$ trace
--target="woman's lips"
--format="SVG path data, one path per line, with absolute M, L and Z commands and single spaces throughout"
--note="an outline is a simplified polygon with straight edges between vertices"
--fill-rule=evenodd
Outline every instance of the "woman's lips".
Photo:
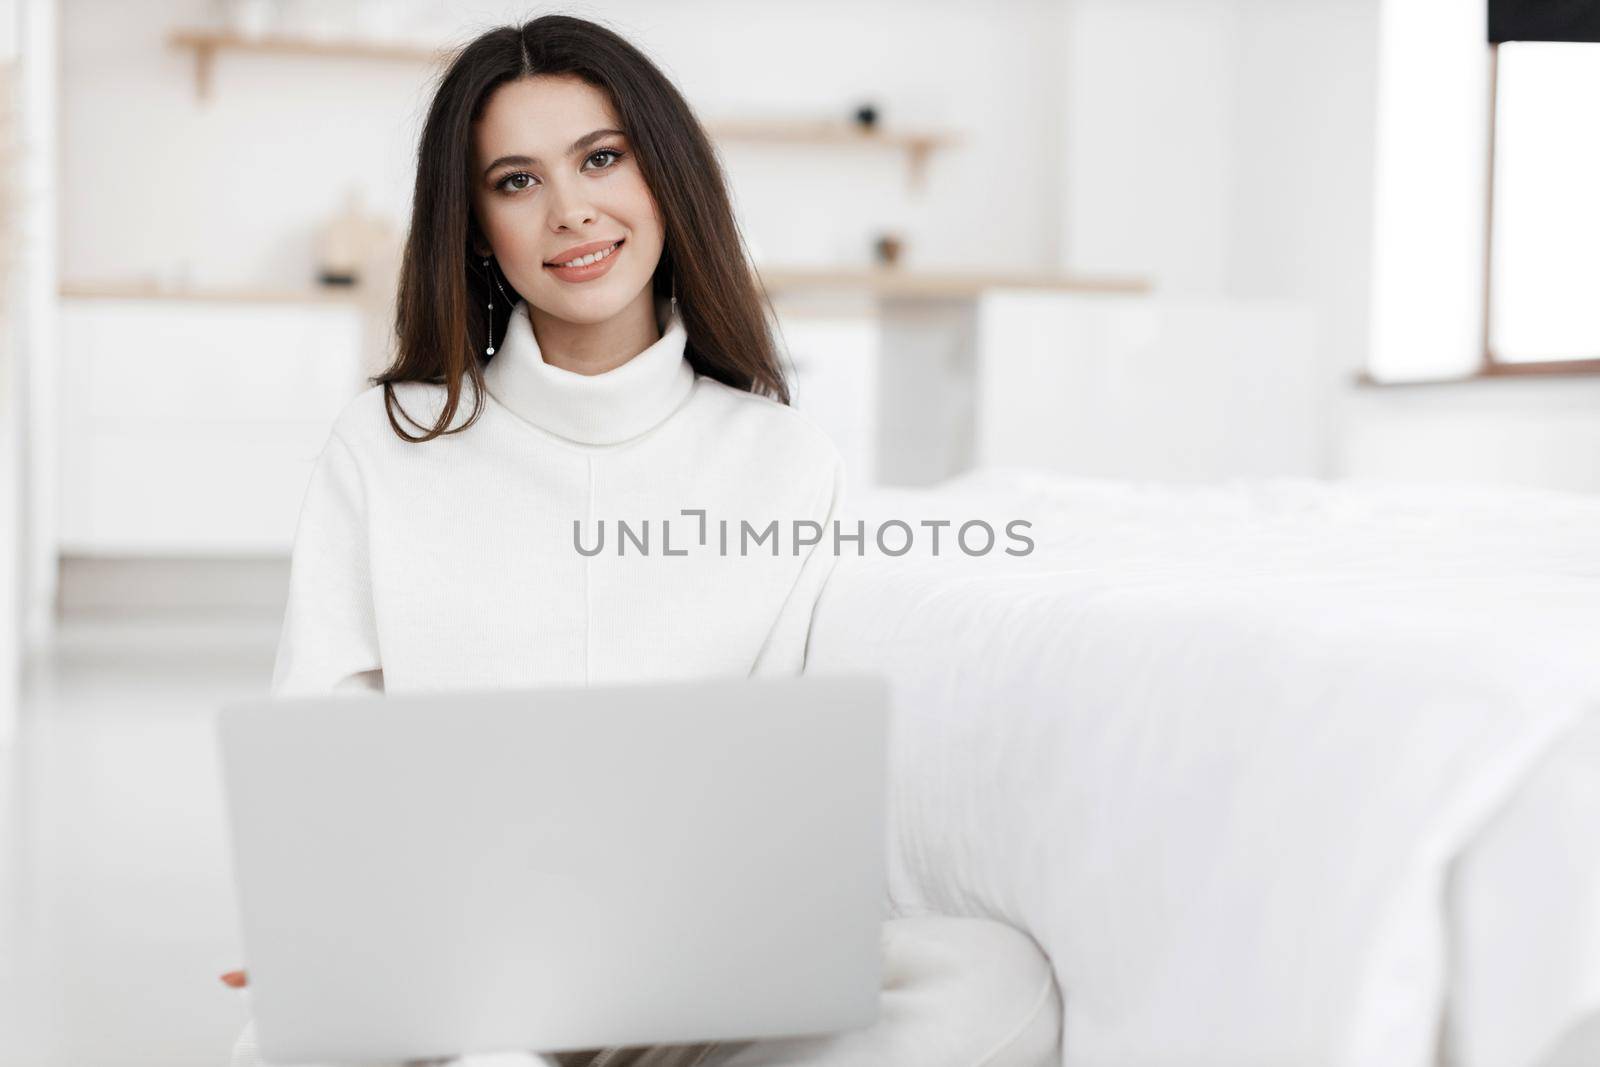
M 547 269 L 559 279 L 568 282 L 582 282 L 596 279 L 606 274 L 620 255 L 626 240 L 621 238 L 613 247 L 612 251 L 604 258 L 586 266 L 572 267 L 545 265 Z

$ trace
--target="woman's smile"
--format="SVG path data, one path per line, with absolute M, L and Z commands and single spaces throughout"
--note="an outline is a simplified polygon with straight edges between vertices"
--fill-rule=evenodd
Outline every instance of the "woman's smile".
M 569 257 L 563 264 L 545 263 L 544 267 L 559 279 L 568 282 L 582 282 L 596 279 L 607 274 L 620 254 L 625 239 L 619 239 L 595 252 L 575 257 Z

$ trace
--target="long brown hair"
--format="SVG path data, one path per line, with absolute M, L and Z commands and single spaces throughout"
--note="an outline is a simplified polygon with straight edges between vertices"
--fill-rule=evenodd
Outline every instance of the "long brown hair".
M 664 220 L 664 249 L 651 283 L 654 298 L 675 293 L 687 336 L 685 355 L 697 373 L 788 405 L 790 396 L 771 331 L 771 303 L 756 278 L 731 209 L 725 174 L 700 122 L 675 86 L 646 56 L 613 31 L 578 17 L 550 15 L 483 33 L 459 50 L 440 79 L 421 135 L 411 221 L 400 270 L 396 312 L 397 354 L 387 369 L 369 381 L 384 386 L 389 422 L 400 438 L 417 443 L 468 428 L 481 414 L 485 338 L 490 332 L 488 306 L 494 281 L 473 265 L 472 248 L 487 244 L 473 214 L 470 182 L 471 128 L 492 93 L 505 82 L 536 75 L 574 75 L 608 94 Z M 445 404 L 432 428 L 405 418 L 425 434 L 412 438 L 396 422 L 396 382 L 427 382 L 446 386 Z M 460 403 L 464 377 L 473 383 L 474 409 L 465 424 L 449 430 Z M 493 345 L 498 349 L 508 321 L 506 314 L 495 315 Z M 509 281 L 495 266 L 496 280 L 510 292 Z

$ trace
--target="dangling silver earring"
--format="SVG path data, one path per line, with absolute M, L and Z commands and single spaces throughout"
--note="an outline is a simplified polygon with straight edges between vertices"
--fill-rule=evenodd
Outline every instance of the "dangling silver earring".
M 677 312 L 676 281 L 674 273 L 670 283 L 670 303 L 671 313 L 675 316 Z
M 486 355 L 492 356 L 495 351 L 493 343 L 493 311 L 494 307 L 493 292 L 490 290 L 488 308 L 488 343 L 486 347 Z M 483 260 L 483 265 L 486 276 L 493 278 L 490 269 L 490 258 L 486 256 Z
M 496 288 L 498 289 L 508 308 L 508 314 L 514 309 L 515 303 L 501 284 L 498 271 L 493 271 L 492 274 Z
M 484 257 L 483 262 L 485 273 L 492 281 L 495 289 L 498 289 L 508 308 L 508 314 L 514 311 L 514 304 L 499 279 L 498 272 L 493 270 L 490 265 L 492 257 Z M 493 343 L 493 330 L 492 326 L 494 305 L 493 298 L 494 294 L 491 290 L 488 307 L 489 315 L 489 329 L 488 344 L 486 348 L 486 355 L 492 355 L 496 352 Z

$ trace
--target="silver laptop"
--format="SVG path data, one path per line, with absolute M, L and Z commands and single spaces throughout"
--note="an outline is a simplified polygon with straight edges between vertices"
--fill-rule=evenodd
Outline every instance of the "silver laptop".
M 871 675 L 810 676 L 581 688 L 251 700 L 221 708 L 219 730 L 245 955 L 261 1055 L 274 1062 L 418 1057 L 516 1049 L 535 1051 L 808 1034 L 864 1027 L 878 1016 L 884 890 L 886 681 Z

